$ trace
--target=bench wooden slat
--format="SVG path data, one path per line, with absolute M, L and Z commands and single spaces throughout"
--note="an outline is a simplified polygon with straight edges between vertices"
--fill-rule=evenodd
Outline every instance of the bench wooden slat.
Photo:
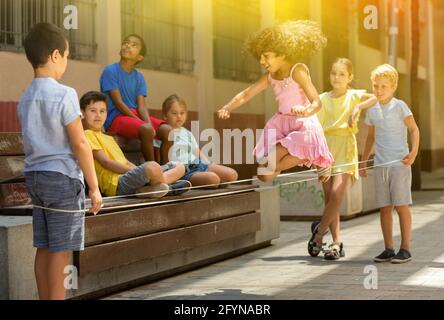
M 8 181 L 19 179 L 24 179 L 24 168 L 25 164 L 24 160 L 24 156 L 0 156 L 0 183 L 4 183 Z
M 207 244 L 256 232 L 260 229 L 260 212 L 256 212 L 198 225 L 166 231 L 144 236 L 88 247 L 83 251 L 76 253 L 75 258 L 75 262 L 81 275 L 89 273 L 94 273 L 144 260 L 193 248 Z
M 23 155 L 24 155 L 24 151 L 22 138 L 22 134 L 20 133 L 0 132 L 0 156 Z
M 237 184 L 235 185 L 230 185 L 225 188 L 215 189 L 194 189 L 191 191 L 181 195 L 172 197 L 165 197 L 161 199 L 128 197 L 111 199 L 107 198 L 104 198 L 104 202 L 106 207 L 99 211 L 103 214 L 108 214 L 111 212 L 121 211 L 126 209 L 121 207 L 135 204 L 139 204 L 148 207 L 152 202 L 156 203 L 160 201 L 167 201 L 171 199 L 175 199 L 179 201 L 189 201 L 189 198 L 202 197 L 213 197 L 224 196 L 224 193 L 231 192 L 247 193 L 257 188 L 257 186 Z M 88 198 L 85 205 L 90 208 L 90 202 Z
M 85 245 L 88 246 L 95 243 L 128 238 L 145 234 L 152 233 L 174 228 L 208 222 L 214 220 L 256 211 L 260 208 L 260 196 L 258 192 L 250 192 L 246 193 L 207 199 L 204 199 L 150 207 L 94 216 L 87 216 L 85 223 Z
M 25 183 L 12 183 L 8 184 L 0 184 L 0 208 L 10 207 L 14 206 L 27 205 L 31 204 L 31 200 L 26 187 Z

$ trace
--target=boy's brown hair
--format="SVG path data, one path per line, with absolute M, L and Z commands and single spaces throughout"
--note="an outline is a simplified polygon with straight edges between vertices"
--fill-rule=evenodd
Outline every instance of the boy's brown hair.
M 23 43 L 27 59 L 30 62 L 34 69 L 45 65 L 48 61 L 48 57 L 57 49 L 63 57 L 67 48 L 67 38 L 63 31 L 53 24 L 42 22 L 43 23 L 38 23 L 30 30 Z
M 107 104 L 107 96 L 104 94 L 100 92 L 96 91 L 90 91 L 86 93 L 80 98 L 80 109 L 84 111 L 85 111 L 86 107 L 92 103 L 99 102 L 104 102 L 106 106 Z

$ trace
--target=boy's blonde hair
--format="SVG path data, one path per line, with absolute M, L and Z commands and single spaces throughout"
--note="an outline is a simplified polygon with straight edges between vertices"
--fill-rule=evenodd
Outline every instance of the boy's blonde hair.
M 279 56 L 284 55 L 288 61 L 295 63 L 319 51 L 327 45 L 327 39 L 320 27 L 316 22 L 307 20 L 291 20 L 261 30 L 249 36 L 244 45 L 244 52 L 250 53 L 256 60 L 260 61 L 261 55 L 265 52 L 274 52 Z
M 395 88 L 397 88 L 398 84 L 399 74 L 398 76 L 398 71 L 392 66 L 388 64 L 383 64 L 374 69 L 371 74 L 371 79 L 373 82 L 377 78 L 382 77 L 387 79 L 392 83 Z

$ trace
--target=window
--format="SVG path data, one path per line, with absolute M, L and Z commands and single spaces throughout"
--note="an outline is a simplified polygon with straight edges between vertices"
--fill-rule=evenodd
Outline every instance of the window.
M 134 33 L 138 34 L 145 40 L 147 48 L 147 53 L 144 60 L 140 65 L 142 68 L 177 73 L 190 74 L 194 71 L 193 34 L 194 30 L 192 22 L 192 0 L 153 0 L 149 1 L 143 0 L 121 0 L 122 16 L 122 37 Z
M 96 2 L 91 0 L 36 0 L 32 1 L 26 0 L 0 0 L 0 50 L 22 52 L 23 48 L 22 44 L 24 38 L 34 24 L 41 22 L 48 22 L 56 25 L 63 29 L 64 20 L 66 16 L 63 11 L 66 6 L 71 5 L 76 6 L 78 15 L 78 29 L 65 30 L 70 43 L 70 58 L 81 60 L 94 60 L 96 51 L 94 20 Z
M 213 0 L 214 32 L 214 78 L 250 82 L 257 80 L 261 73 L 260 65 L 251 57 L 243 55 L 242 51 L 245 39 L 252 33 L 260 29 L 260 0 L 254 0 L 234 1 L 230 0 Z
M 380 0 L 366 0 L 364 1 L 359 1 L 358 11 L 359 13 L 358 18 L 359 16 L 359 42 L 364 45 L 376 49 L 381 49 L 381 35 L 380 31 L 382 27 L 383 22 L 382 17 L 382 11 L 383 7 L 381 5 Z M 365 28 L 364 23 L 365 18 L 370 14 L 365 12 L 365 8 L 371 5 L 377 7 L 378 19 L 378 29 L 369 29 Z

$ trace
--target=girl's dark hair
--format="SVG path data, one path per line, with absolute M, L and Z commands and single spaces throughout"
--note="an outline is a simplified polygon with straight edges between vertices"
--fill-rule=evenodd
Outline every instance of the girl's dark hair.
M 187 107 L 186 102 L 176 94 L 173 94 L 166 98 L 162 105 L 162 111 L 163 115 L 166 115 L 170 109 L 173 103 L 177 102 L 181 104 L 185 109 L 186 111 Z
M 43 23 L 38 23 L 32 28 L 24 39 L 23 44 L 27 58 L 33 67 L 35 69 L 44 65 L 48 62 L 48 57 L 57 49 L 63 57 L 67 48 L 67 38 L 63 31 L 53 24 L 42 22 Z
M 290 20 L 261 30 L 250 35 L 245 42 L 244 47 L 244 52 L 250 53 L 256 60 L 260 61 L 262 54 L 266 52 L 273 52 L 279 56 L 285 56 L 290 63 L 295 63 L 305 59 L 319 51 L 327 45 L 327 39 L 317 22 L 306 20 Z
M 80 109 L 84 111 L 88 105 L 92 103 L 99 102 L 104 102 L 106 106 L 107 102 L 107 96 L 104 94 L 100 92 L 96 91 L 89 91 L 82 96 L 80 100 Z

